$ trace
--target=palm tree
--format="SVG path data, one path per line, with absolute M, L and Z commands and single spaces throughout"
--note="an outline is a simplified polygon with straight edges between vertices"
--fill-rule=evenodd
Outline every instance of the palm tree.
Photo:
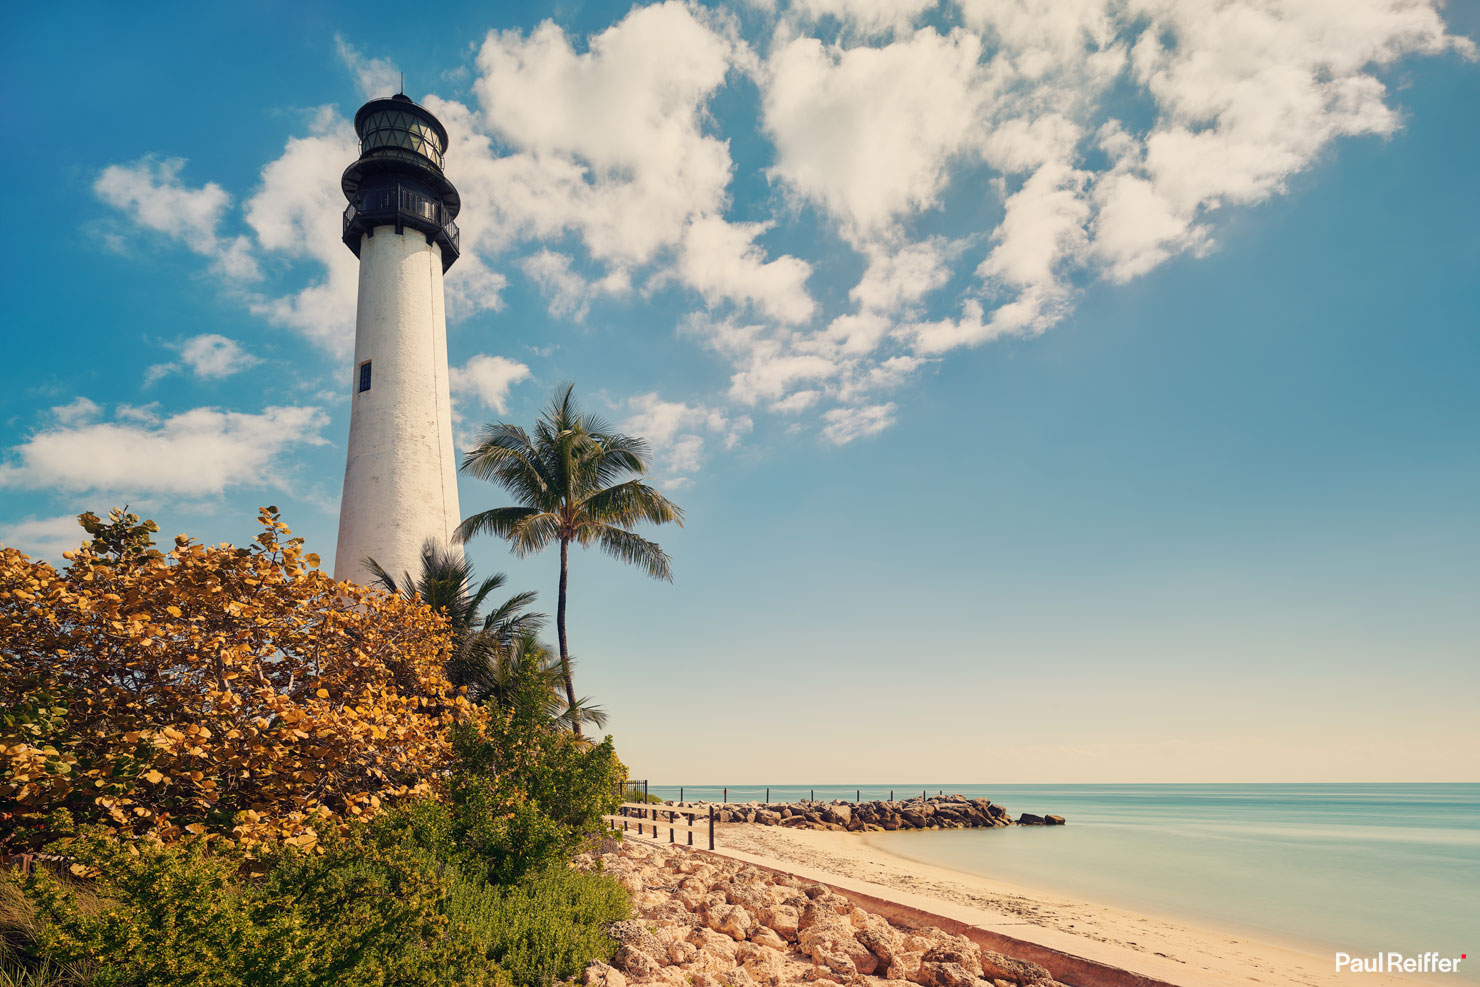
M 407 571 L 398 581 L 369 556 L 362 562 L 385 590 L 420 600 L 448 617 L 453 638 L 453 653 L 447 664 L 447 679 L 455 686 L 466 686 L 476 702 L 485 699 L 503 676 L 517 640 L 523 635 L 533 636 L 543 624 L 546 615 L 528 611 L 537 596 L 533 591 L 514 594 L 486 614 L 479 614 L 490 595 L 505 584 L 505 574 L 497 573 L 474 586 L 471 563 L 462 554 L 439 544 L 435 539 L 428 539 L 422 550 L 420 576 L 415 578 Z
M 563 668 L 558 657 L 531 631 L 522 631 L 501 655 L 502 659 L 489 680 L 486 701 L 508 711 L 522 702 L 528 702 L 531 695 L 543 694 L 541 715 L 553 728 L 579 734 L 579 725 L 588 723 L 597 727 L 604 726 L 607 718 L 604 710 L 591 702 L 590 697 L 581 697 L 573 707 L 556 693 L 563 680 Z
M 456 536 L 464 542 L 485 531 L 506 539 L 518 557 L 536 553 L 557 542 L 561 552 L 556 624 L 568 711 L 582 708 L 574 690 L 566 624 L 570 544 L 598 547 L 618 560 L 641 567 L 652 577 L 672 581 L 671 560 L 658 544 L 631 531 L 636 523 L 682 523 L 682 510 L 639 478 L 647 471 L 648 444 L 642 439 L 617 433 L 603 420 L 580 411 L 573 396 L 574 384 L 558 386 L 530 436 L 522 427 L 501 422 L 485 426 L 479 445 L 467 454 L 461 468 L 477 478 L 497 483 L 513 496 L 518 506 L 495 508 L 469 516 L 458 527 Z M 582 717 L 576 716 L 570 725 L 579 738 Z

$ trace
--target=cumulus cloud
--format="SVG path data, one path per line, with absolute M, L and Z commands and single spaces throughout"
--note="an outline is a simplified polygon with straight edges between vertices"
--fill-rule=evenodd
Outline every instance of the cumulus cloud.
M 67 404 L 51 408 L 51 412 L 60 423 L 67 426 L 75 425 L 89 421 L 101 414 L 102 408 L 96 403 L 84 396 L 79 396 Z
M 342 243 L 342 194 L 338 180 L 346 164 L 358 157 L 358 142 L 349 123 L 326 105 L 314 112 L 307 136 L 289 138 L 281 155 L 262 168 L 260 187 L 245 207 L 245 218 L 263 249 L 290 258 L 310 259 L 321 272 L 308 285 L 287 295 L 257 297 L 252 308 L 272 323 L 297 330 L 309 340 L 337 357 L 348 357 L 352 349 L 358 281 L 358 261 Z
M 619 296 L 627 294 L 632 288 L 630 278 L 625 268 L 614 268 L 602 277 L 594 280 L 588 280 L 573 270 L 572 257 L 546 248 L 525 257 L 520 263 L 522 270 L 536 285 L 547 301 L 548 309 L 552 315 L 578 322 L 584 321 L 593 300 L 604 295 Z
M 180 355 L 180 361 L 150 366 L 145 383 L 152 383 L 172 373 L 186 371 L 201 379 L 220 379 L 260 364 L 261 359 L 244 350 L 236 341 L 219 334 L 200 334 L 173 346 Z
M 401 77 L 397 66 L 388 59 L 367 57 L 340 35 L 334 37 L 337 55 L 352 75 L 362 96 L 366 99 L 389 96 L 400 91 Z
M 736 424 L 759 410 L 788 415 L 839 445 L 880 432 L 896 417 L 891 394 L 954 349 L 1047 330 L 1073 311 L 1078 290 L 1091 280 L 1130 281 L 1177 255 L 1215 249 L 1220 211 L 1266 201 L 1344 137 L 1392 135 L 1402 124 L 1385 73 L 1405 55 L 1475 54 L 1472 42 L 1448 34 L 1434 0 L 807 0 L 755 5 L 748 19 L 673 0 L 633 8 L 608 27 L 578 37 L 555 23 L 487 33 L 472 49 L 471 101 L 424 98 L 449 128 L 448 174 L 462 192 L 462 258 L 446 279 L 450 315 L 500 308 L 510 267 L 538 288 L 553 316 L 577 322 L 611 299 L 680 299 L 680 330 L 727 361 L 726 393 L 686 404 L 643 394 L 626 410 L 663 440 L 663 468 L 682 483 L 728 430 L 709 426 L 711 414 Z M 243 216 L 255 239 L 224 234 L 232 199 L 218 184 L 187 185 L 179 159 L 154 157 L 104 170 L 96 193 L 144 228 L 174 238 L 244 284 L 267 258 L 305 263 L 291 290 L 247 292 L 255 312 L 343 356 L 352 342 L 357 263 L 339 241 L 338 175 L 356 150 L 348 122 L 328 106 L 267 165 Z M 498 410 L 507 395 L 510 368 L 469 363 L 453 372 L 458 388 Z M 336 39 L 341 60 L 364 94 L 384 92 L 394 66 Z M 731 150 L 736 121 L 770 143 L 769 155 L 739 157 L 758 173 L 740 175 Z M 753 124 L 718 96 L 759 93 Z M 755 179 L 769 180 L 774 196 L 755 195 Z
M 269 407 L 255 414 L 201 407 L 163 416 L 148 408 L 116 408 L 113 421 L 64 423 L 41 430 L 10 449 L 0 464 L 0 486 L 80 492 L 104 491 L 130 500 L 143 493 L 188 496 L 219 495 L 229 487 L 242 485 L 287 490 L 290 470 L 283 465 L 284 454 L 304 446 L 327 445 L 321 433 L 329 418 L 317 407 Z
M 692 216 L 720 212 L 730 176 L 730 159 L 725 142 L 702 131 L 703 107 L 724 80 L 731 61 L 731 44 L 708 27 L 686 3 L 670 2 L 634 9 L 618 23 L 591 38 L 585 51 L 578 52 L 565 32 L 551 20 L 527 34 L 517 31 L 492 32 L 477 54 L 478 78 L 474 86 L 486 126 L 515 152 L 493 162 L 491 180 L 483 190 L 493 210 L 515 231 L 540 238 L 576 232 L 593 258 L 634 266 L 651 260 L 660 249 L 678 244 Z
M 258 278 L 259 271 L 244 237 L 224 238 L 218 234 L 218 228 L 232 198 L 214 181 L 199 187 L 187 186 L 179 176 L 186 163 L 182 158 L 145 158 L 130 164 L 110 165 L 101 172 L 93 184 L 94 191 L 101 200 L 126 214 L 138 225 L 179 241 L 196 253 L 211 259 L 216 270 L 232 279 L 244 281 Z
M 823 423 L 822 435 L 836 445 L 844 445 L 858 438 L 876 434 L 893 423 L 896 404 L 892 402 L 886 404 L 835 408 L 822 414 Z
M 811 318 L 816 306 L 804 287 L 812 266 L 790 255 L 768 261 L 754 241 L 772 224 L 756 223 L 730 223 L 714 215 L 695 218 L 685 232 L 678 264 L 679 275 L 699 292 L 711 306 L 727 300 L 750 306 L 771 319 L 788 324 L 804 322 Z
M 904 213 L 936 207 L 953 159 L 981 141 L 985 131 L 983 116 L 989 95 L 981 66 L 982 40 L 960 29 L 944 36 L 927 29 L 880 47 L 827 45 L 813 37 L 796 37 L 775 50 L 765 65 L 763 125 L 776 146 L 776 162 L 769 173 L 800 196 L 819 203 L 840 220 L 849 236 L 864 237 L 877 233 Z
M 47 518 L 28 518 L 0 527 L 0 546 L 18 549 L 35 558 L 44 558 L 60 564 L 63 552 L 78 548 L 88 537 L 79 525 L 77 515 L 69 514 Z
M 515 383 L 533 378 L 527 365 L 499 356 L 478 354 L 471 358 L 461 367 L 450 367 L 450 384 L 454 400 L 467 396 L 475 398 L 485 407 L 500 415 L 506 414 L 509 391 Z
M 688 475 L 701 470 L 708 438 L 718 438 L 725 449 L 733 448 L 752 429 L 754 421 L 747 415 L 734 416 L 716 408 L 662 400 L 656 391 L 629 398 L 626 404 L 628 415 L 621 424 L 621 431 L 644 438 L 652 446 L 655 468 L 663 474 L 660 482 L 669 487 L 684 486 L 688 480 Z

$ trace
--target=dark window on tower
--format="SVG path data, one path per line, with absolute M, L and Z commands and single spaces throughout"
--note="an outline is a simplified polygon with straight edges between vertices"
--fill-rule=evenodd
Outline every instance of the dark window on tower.
M 371 386 L 371 361 L 366 361 L 359 365 L 358 390 L 360 392 L 368 391 Z

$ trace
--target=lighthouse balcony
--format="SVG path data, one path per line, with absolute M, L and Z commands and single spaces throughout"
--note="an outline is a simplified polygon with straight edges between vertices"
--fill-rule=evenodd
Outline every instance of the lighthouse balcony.
M 394 226 L 397 233 L 403 233 L 408 227 L 425 235 L 428 243 L 437 242 L 441 248 L 444 273 L 460 257 L 460 231 L 445 206 L 436 198 L 407 187 L 398 185 L 361 191 L 358 197 L 347 206 L 343 216 L 343 241 L 359 257 L 362 236 L 373 234 L 376 227 Z

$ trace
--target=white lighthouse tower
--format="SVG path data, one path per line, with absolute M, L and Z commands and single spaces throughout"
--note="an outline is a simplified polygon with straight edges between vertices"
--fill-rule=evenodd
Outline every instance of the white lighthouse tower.
M 419 577 L 422 547 L 429 538 L 453 547 L 452 534 L 460 520 L 450 410 L 443 274 L 459 256 L 458 193 L 442 172 L 448 134 L 434 115 L 402 94 L 370 101 L 358 110 L 353 124 L 360 139 L 360 157 L 343 174 L 341 186 L 349 203 L 343 219 L 343 241 L 360 259 L 350 427 L 334 573 L 336 579 L 372 582 L 363 560 L 370 557 L 399 581 L 405 571 Z

